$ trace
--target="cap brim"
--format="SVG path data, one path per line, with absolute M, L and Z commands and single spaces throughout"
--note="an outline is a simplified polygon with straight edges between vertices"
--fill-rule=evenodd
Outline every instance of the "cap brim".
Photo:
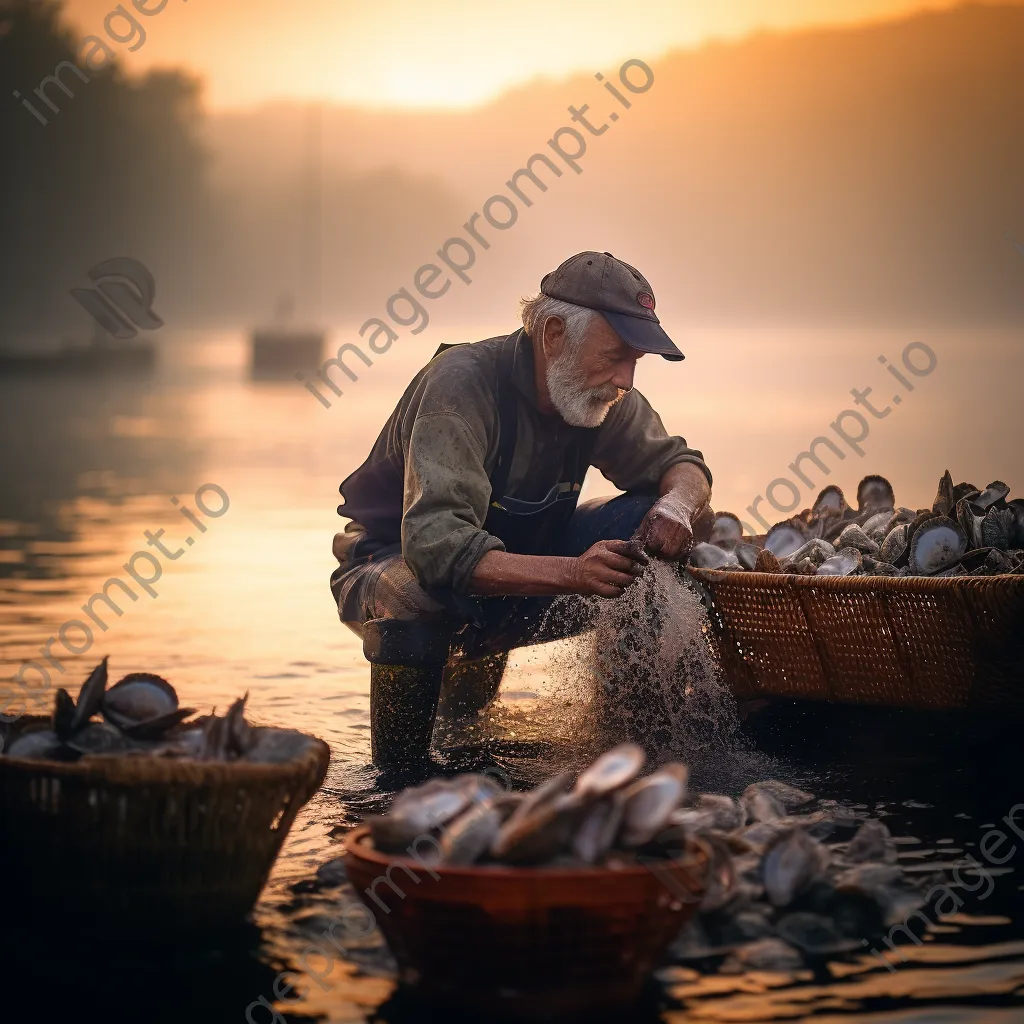
M 668 360 L 675 361 L 684 360 L 684 356 L 671 340 L 660 324 L 646 318 L 602 310 L 602 314 L 627 345 L 641 352 L 659 355 Z

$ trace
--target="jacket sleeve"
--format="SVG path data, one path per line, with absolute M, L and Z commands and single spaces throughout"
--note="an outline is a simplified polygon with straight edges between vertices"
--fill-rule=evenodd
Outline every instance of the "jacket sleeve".
M 700 451 L 688 447 L 684 438 L 667 434 L 660 417 L 639 391 L 631 391 L 611 409 L 602 427 L 590 462 L 620 490 L 646 489 L 657 490 L 664 472 L 678 463 L 689 462 L 698 466 L 712 485 L 712 477 Z
M 403 556 L 423 588 L 451 587 L 458 593 L 466 593 L 476 564 L 489 550 L 505 550 L 501 540 L 483 530 L 491 489 L 485 463 L 487 448 L 486 427 L 452 410 L 429 412 L 421 409 L 414 419 L 406 442 L 402 542 Z M 466 413 L 474 420 L 471 408 Z

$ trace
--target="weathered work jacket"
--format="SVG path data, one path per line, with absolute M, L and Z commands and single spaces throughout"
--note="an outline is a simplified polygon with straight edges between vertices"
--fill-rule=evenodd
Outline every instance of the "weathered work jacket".
M 505 549 L 502 541 L 484 530 L 498 450 L 499 421 L 496 388 L 498 357 L 504 336 L 452 348 L 435 357 L 412 381 L 374 445 L 364 465 L 340 486 L 344 502 L 337 511 L 352 520 L 334 546 L 343 569 L 379 552 L 381 556 L 400 550 L 417 579 L 424 588 L 451 588 L 458 594 L 466 594 L 475 566 L 488 551 Z M 676 463 L 693 462 L 712 480 L 701 453 L 688 447 L 684 438 L 668 435 L 658 414 L 635 389 L 613 406 L 597 433 L 589 461 L 620 490 L 657 489 L 663 474 Z M 523 501 L 541 501 L 561 479 L 573 430 L 557 415 L 543 415 L 537 407 L 532 344 L 523 331 L 515 355 L 513 376 L 518 402 L 517 440 L 504 495 Z M 365 486 L 367 475 L 384 485 Z

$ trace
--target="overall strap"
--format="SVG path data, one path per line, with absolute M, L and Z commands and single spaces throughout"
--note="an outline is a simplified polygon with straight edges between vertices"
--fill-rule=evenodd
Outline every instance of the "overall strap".
M 501 347 L 496 364 L 496 395 L 499 426 L 498 453 L 494 473 L 491 483 L 491 501 L 499 500 L 504 496 L 514 456 L 518 424 L 517 398 L 513 375 L 516 347 L 523 332 L 520 330 L 506 337 Z

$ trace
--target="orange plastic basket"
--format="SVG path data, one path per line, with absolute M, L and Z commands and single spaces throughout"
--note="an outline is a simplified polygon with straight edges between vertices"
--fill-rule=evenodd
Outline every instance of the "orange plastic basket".
M 929 578 L 907 577 L 828 577 L 696 569 L 687 570 L 704 590 L 728 683 L 738 698 L 780 697 L 923 709 L 1024 709 L 1024 576 Z
M 535 1019 L 593 1019 L 635 1003 L 645 979 L 695 908 L 704 885 L 710 859 L 701 844 L 689 844 L 681 859 L 613 867 L 570 868 L 426 867 L 418 861 L 377 853 L 364 826 L 352 831 L 347 840 L 346 867 L 361 899 L 374 914 L 399 965 L 401 983 L 429 1001 L 480 1014 L 482 1020 L 505 1016 Z

